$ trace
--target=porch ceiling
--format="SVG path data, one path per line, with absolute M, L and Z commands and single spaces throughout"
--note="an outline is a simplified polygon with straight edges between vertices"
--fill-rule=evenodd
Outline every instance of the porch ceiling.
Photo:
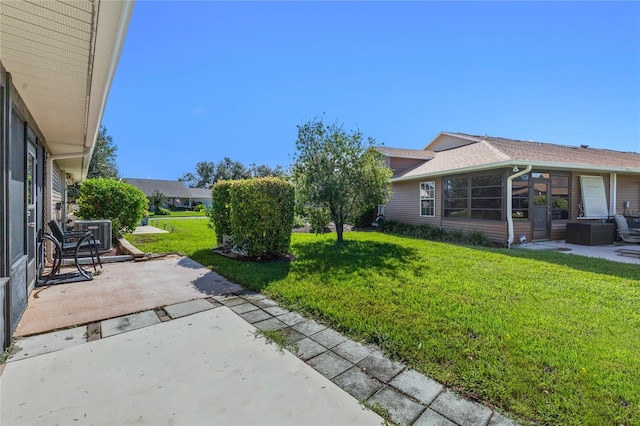
M 85 176 L 106 103 L 107 97 L 123 44 L 134 2 L 114 0 L 67 0 L 49 1 L 1 0 L 0 5 L 0 59 L 7 71 L 11 74 L 13 83 L 35 120 L 45 139 L 46 146 L 51 156 L 79 153 L 77 157 L 58 159 L 59 166 L 78 180 Z

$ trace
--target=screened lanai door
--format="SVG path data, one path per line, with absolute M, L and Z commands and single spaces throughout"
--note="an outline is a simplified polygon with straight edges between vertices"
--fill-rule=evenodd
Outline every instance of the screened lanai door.
M 27 137 L 27 154 L 26 177 L 25 187 L 26 193 L 26 241 L 27 263 L 27 291 L 30 292 L 35 286 L 37 266 L 37 237 L 38 215 L 37 209 L 38 191 L 37 183 L 38 181 L 38 169 L 37 152 L 34 139 L 33 141 L 31 137 Z

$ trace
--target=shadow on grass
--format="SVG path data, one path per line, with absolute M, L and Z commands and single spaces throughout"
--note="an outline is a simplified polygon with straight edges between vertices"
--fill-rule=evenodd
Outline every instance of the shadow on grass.
M 337 243 L 333 241 L 321 241 L 294 245 L 294 251 L 296 258 L 295 267 L 298 272 L 319 273 L 333 272 L 340 270 L 347 272 L 353 272 L 360 269 L 365 269 L 391 271 L 396 270 L 411 262 L 418 256 L 415 249 L 392 243 L 367 241 L 356 241 L 346 240 L 341 243 Z
M 272 283 L 286 278 L 292 269 L 301 274 L 310 274 L 343 272 L 350 273 L 360 270 L 392 272 L 414 261 L 418 251 L 397 244 L 366 241 L 345 241 L 340 244 L 330 241 L 293 244 L 292 250 L 296 258 L 293 262 L 283 261 L 258 262 L 234 260 L 214 253 L 211 249 L 199 250 L 193 253 L 189 257 L 233 282 L 241 285 L 245 288 L 254 291 L 260 291 Z
M 554 264 L 585 272 L 601 274 L 627 279 L 636 280 L 640 280 L 640 265 L 621 262 L 572 254 L 563 253 L 553 250 L 530 250 L 524 249 L 488 248 L 470 247 L 479 250 L 488 251 L 515 258 L 535 260 Z
M 246 289 L 254 291 L 260 291 L 271 283 L 285 278 L 289 273 L 291 267 L 291 263 L 287 261 L 279 261 L 257 262 L 231 259 L 221 255 L 214 253 L 212 249 L 204 249 L 196 251 L 189 255 L 190 258 L 223 276 L 234 283 L 240 284 Z

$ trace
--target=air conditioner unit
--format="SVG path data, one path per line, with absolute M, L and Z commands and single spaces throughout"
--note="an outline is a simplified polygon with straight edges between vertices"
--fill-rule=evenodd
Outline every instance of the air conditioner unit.
M 102 252 L 110 251 L 112 247 L 112 220 L 100 219 L 98 220 L 75 220 L 74 229 L 80 231 L 91 231 L 96 239 L 100 241 L 100 246 L 99 251 Z

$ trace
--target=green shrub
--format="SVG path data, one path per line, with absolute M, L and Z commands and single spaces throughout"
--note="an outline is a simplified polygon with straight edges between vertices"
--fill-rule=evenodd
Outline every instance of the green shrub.
M 156 216 L 165 215 L 171 215 L 171 211 L 168 209 L 166 208 L 160 207 L 156 209 L 155 214 Z
M 197 204 L 193 209 L 194 211 L 199 212 L 205 212 L 206 210 L 206 206 L 204 204 L 200 203 L 201 204 Z
M 305 217 L 299 214 L 294 214 L 292 228 L 301 228 L 305 226 L 306 226 L 306 221 Z
M 330 232 L 328 226 L 331 220 L 330 213 L 328 209 L 324 208 L 311 208 L 309 211 L 309 220 L 311 228 L 311 232 L 318 234 L 323 233 Z
M 354 220 L 354 226 L 359 227 L 370 227 L 373 222 L 375 221 L 377 213 L 377 208 L 373 207 L 366 210 L 361 214 Z
M 491 247 L 494 243 L 480 231 L 472 231 L 467 234 L 460 230 L 446 230 L 428 224 L 414 225 L 407 224 L 395 221 L 386 221 L 381 225 L 381 230 L 386 233 L 408 236 L 416 238 L 437 241 L 445 241 L 453 243 L 474 245 L 481 246 Z
M 226 236 L 231 236 L 230 195 L 230 191 L 233 181 L 219 181 L 212 187 L 212 206 L 208 213 L 215 230 L 217 242 L 218 245 L 222 245 Z
M 108 219 L 112 221 L 113 236 L 117 235 L 119 231 L 132 232 L 141 220 L 148 208 L 149 202 L 144 193 L 133 185 L 114 179 L 102 178 L 86 179 L 80 186 L 78 202 L 79 207 L 78 216 L 84 219 Z
M 266 259 L 280 257 L 288 253 L 291 237 L 291 228 L 293 221 L 294 199 L 294 190 L 293 185 L 278 178 L 257 178 L 251 179 L 234 181 L 229 190 L 230 198 L 231 235 L 234 243 L 237 247 L 243 249 L 249 257 Z

